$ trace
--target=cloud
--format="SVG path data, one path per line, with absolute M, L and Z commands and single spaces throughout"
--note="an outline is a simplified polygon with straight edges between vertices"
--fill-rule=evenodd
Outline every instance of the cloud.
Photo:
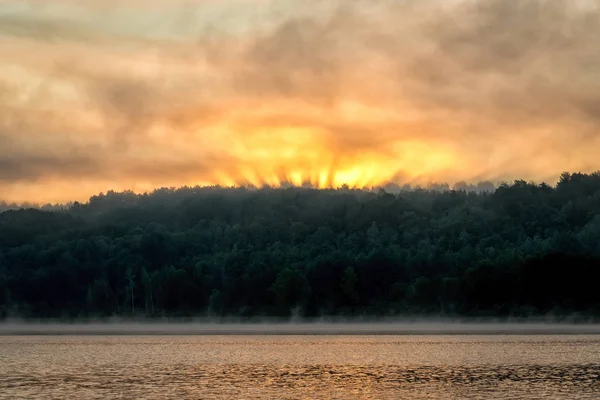
M 564 170 L 597 170 L 600 104 L 597 43 L 600 39 L 600 1 L 533 0 L 309 1 L 301 4 L 289 0 L 233 1 L 204 0 L 143 2 L 135 0 L 113 3 L 58 0 L 51 3 L 4 1 L 0 7 L 0 142 L 0 197 L 8 200 L 63 201 L 83 198 L 108 189 L 149 189 L 161 185 L 305 182 L 323 186 L 349 183 L 357 186 L 386 183 L 391 180 L 421 183 L 515 179 L 553 180 Z

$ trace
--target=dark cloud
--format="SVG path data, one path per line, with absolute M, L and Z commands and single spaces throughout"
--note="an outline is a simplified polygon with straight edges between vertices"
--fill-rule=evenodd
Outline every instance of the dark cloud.
M 595 50 L 600 39 L 600 15 L 597 2 L 590 2 L 594 7 L 582 7 L 571 1 L 520 0 L 516 1 L 488 0 L 479 2 L 466 2 L 457 6 L 455 11 L 449 15 L 440 15 L 427 25 L 425 31 L 433 46 L 431 50 L 414 61 L 410 67 L 416 86 L 415 93 L 435 106 L 452 110 L 459 109 L 509 122 L 517 120 L 523 124 L 530 125 L 551 120 L 566 124 L 574 122 L 597 124 L 598 113 L 590 110 L 596 109 L 600 95 L 592 88 L 600 84 L 600 77 L 592 65 L 600 65 L 600 54 Z
M 55 157 L 47 155 L 40 155 L 28 154 L 24 156 L 17 155 L 11 156 L 4 156 L 0 157 L 0 182 L 9 182 L 17 180 L 30 181 L 36 181 L 41 179 L 58 175 L 63 178 L 86 176 L 93 177 L 99 173 L 98 165 L 96 165 L 93 159 L 82 157 Z

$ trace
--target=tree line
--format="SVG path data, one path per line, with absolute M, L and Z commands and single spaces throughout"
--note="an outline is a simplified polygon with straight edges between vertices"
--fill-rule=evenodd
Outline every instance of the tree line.
M 49 209 L 19 209 L 0 212 L 0 313 L 1 317 L 64 318 L 122 316 L 230 316 L 249 317 L 272 316 L 390 316 L 405 315 L 498 316 L 569 315 L 600 316 L 600 174 L 564 173 L 555 187 L 518 180 L 489 191 L 412 189 L 402 191 L 337 189 L 184 187 L 177 189 L 160 189 L 148 194 L 110 192 L 92 197 L 87 203 Z

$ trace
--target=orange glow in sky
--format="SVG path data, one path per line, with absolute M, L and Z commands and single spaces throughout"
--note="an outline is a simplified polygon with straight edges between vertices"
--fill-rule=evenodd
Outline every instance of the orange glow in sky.
M 600 38 L 600 1 L 472 0 L 425 0 L 418 2 L 315 0 L 174 0 L 140 1 L 6 0 L 0 7 L 0 200 L 40 202 L 86 201 L 91 195 L 110 190 L 150 191 L 157 187 L 189 185 L 307 185 L 318 187 L 372 187 L 392 182 L 418 184 L 438 182 L 527 179 L 553 181 L 565 170 L 588 172 L 600 169 L 597 156 L 600 151 L 600 76 L 592 65 L 600 65 L 597 43 Z

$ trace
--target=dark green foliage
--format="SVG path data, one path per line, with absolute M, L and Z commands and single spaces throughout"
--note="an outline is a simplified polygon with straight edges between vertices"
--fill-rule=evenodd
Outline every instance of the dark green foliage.
M 0 316 L 36 317 L 237 315 L 242 316 L 399 315 L 420 314 L 486 316 L 528 316 L 536 314 L 574 314 L 599 316 L 600 307 L 600 174 L 564 174 L 556 187 L 518 181 L 500 186 L 495 192 L 413 190 L 394 193 L 355 190 L 182 188 L 158 190 L 151 194 L 113 193 L 93 197 L 88 204 L 75 204 L 66 209 L 5 211 L 0 214 Z

